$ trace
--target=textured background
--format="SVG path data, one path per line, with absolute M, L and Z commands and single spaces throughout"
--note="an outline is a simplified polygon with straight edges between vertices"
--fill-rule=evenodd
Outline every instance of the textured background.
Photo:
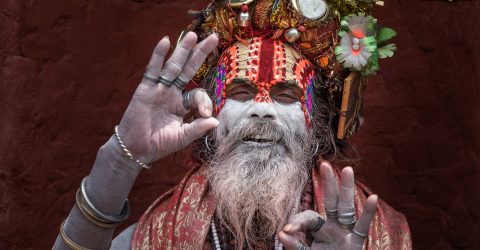
M 154 46 L 164 34 L 176 39 L 180 29 L 190 23 L 185 11 L 200 8 L 208 1 L 174 0 L 137 1 L 39 0 L 1 0 L 0 8 L 0 249 L 50 249 L 61 222 L 74 204 L 74 192 L 81 180 L 89 171 L 98 149 L 112 133 L 113 126 L 119 121 L 138 82 Z M 480 124 L 479 91 L 480 72 L 479 25 L 480 0 L 454 2 L 390 0 L 376 15 L 380 22 L 397 30 L 399 34 L 395 41 L 400 49 L 394 58 L 382 61 L 380 74 L 370 81 L 365 102 L 366 124 L 353 140 L 363 158 L 358 172 L 363 180 L 391 205 L 407 215 L 413 235 L 414 247 L 418 249 L 480 249 L 479 159 Z M 154 170 L 142 173 L 131 196 L 134 211 L 131 221 L 135 221 L 153 199 L 180 179 L 185 169 L 171 157 L 155 165 Z

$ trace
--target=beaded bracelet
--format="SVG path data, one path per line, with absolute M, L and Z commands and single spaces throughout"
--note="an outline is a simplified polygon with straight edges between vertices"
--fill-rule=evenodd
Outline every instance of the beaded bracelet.
M 119 125 L 115 126 L 115 136 L 117 141 L 122 149 L 122 150 L 126 155 L 128 158 L 134 161 L 140 166 L 145 169 L 150 169 L 151 167 L 151 166 L 142 162 L 134 157 L 133 155 L 127 148 L 124 144 L 120 137 L 118 130 L 118 126 Z

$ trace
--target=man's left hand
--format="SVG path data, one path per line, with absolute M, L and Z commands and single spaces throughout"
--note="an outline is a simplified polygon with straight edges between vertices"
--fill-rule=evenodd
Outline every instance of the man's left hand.
M 319 218 L 319 214 L 310 210 L 294 215 L 289 219 L 289 223 L 278 233 L 279 239 L 287 250 L 308 249 L 355 249 L 353 250 L 362 249 L 366 236 L 367 238 L 371 222 L 376 210 L 378 197 L 372 194 L 366 201 L 363 208 L 363 212 L 358 221 L 351 214 L 355 214 L 354 199 L 354 174 L 351 167 L 347 167 L 342 170 L 341 177 L 341 183 L 339 187 L 330 164 L 324 162 L 321 166 L 321 174 L 323 182 L 324 200 L 325 209 L 327 212 L 327 218 Z M 299 233 L 311 233 L 314 240 L 310 248 L 298 237 Z

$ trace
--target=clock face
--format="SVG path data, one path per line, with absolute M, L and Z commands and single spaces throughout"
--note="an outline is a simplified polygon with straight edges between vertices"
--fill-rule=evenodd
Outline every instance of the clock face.
M 292 3 L 293 7 L 303 14 L 306 18 L 311 19 L 319 19 L 325 16 L 325 15 L 327 11 L 327 5 L 325 1 L 323 0 L 292 0 Z
M 248 4 L 247 5 L 251 3 L 252 2 L 254 1 L 252 0 L 229 0 L 231 1 L 227 1 L 225 2 L 229 2 L 231 7 L 240 7 L 244 4 Z

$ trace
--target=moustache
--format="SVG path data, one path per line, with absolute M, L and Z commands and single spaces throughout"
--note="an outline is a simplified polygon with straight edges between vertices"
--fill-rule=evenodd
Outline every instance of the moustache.
M 282 143 L 288 131 L 283 126 L 276 122 L 270 121 L 247 121 L 238 124 L 229 132 L 226 139 L 227 144 L 237 143 L 244 142 L 269 143 Z

